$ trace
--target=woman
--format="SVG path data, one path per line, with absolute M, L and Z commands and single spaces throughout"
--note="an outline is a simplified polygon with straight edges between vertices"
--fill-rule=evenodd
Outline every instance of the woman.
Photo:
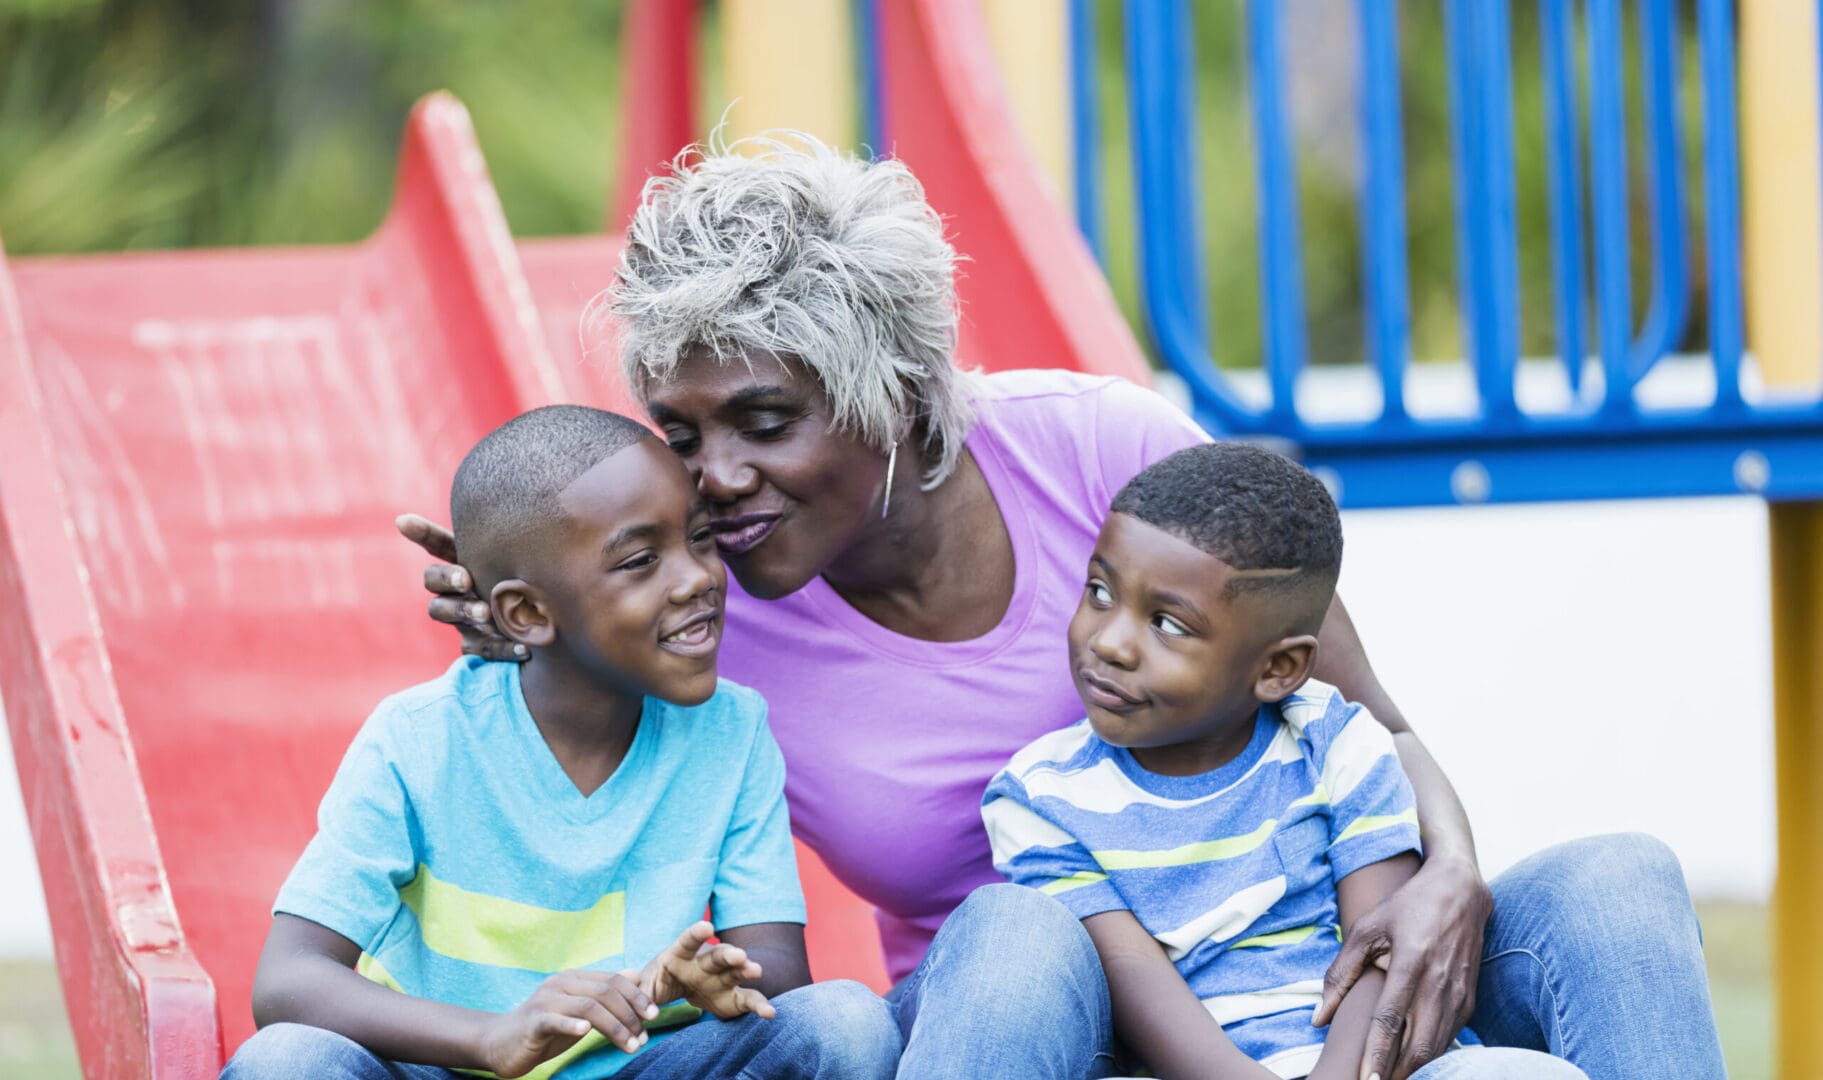
M 718 545 L 731 573 L 722 674 L 764 692 L 785 758 L 794 829 L 852 889 L 875 905 L 906 1043 L 903 1076 L 1103 1076 L 1113 1062 L 1107 992 L 1086 933 L 1048 896 L 996 883 L 978 807 L 987 780 L 1025 743 L 1082 715 L 1063 652 L 1098 524 L 1114 492 L 1143 466 L 1206 436 L 1160 397 L 1121 381 L 1049 370 L 971 376 L 956 369 L 955 255 L 915 179 L 897 162 L 865 163 L 802 139 L 758 146 L 758 155 L 708 154 L 647 185 L 614 282 L 592 322 L 613 321 L 626 378 L 711 505 Z M 1465 1022 L 1489 1042 L 1552 1050 L 1596 1076 L 1723 1076 L 1693 913 L 1674 857 L 1644 836 L 1585 840 L 1543 853 L 1488 885 L 1480 878 L 1467 818 L 1449 783 L 1378 683 L 1339 601 L 1322 631 L 1317 676 L 1368 707 L 1393 734 L 1418 795 L 1427 858 L 1421 873 L 1355 928 L 1327 983 L 1327 1009 L 1368 962 L 1389 968 L 1367 1070 L 1401 1078 L 1442 1050 Z M 427 571 L 434 618 L 466 624 L 476 611 L 460 566 Z M 409 516 L 400 529 L 440 558 L 454 557 L 446 531 Z M 464 629 L 470 651 L 511 658 L 506 645 L 478 623 Z

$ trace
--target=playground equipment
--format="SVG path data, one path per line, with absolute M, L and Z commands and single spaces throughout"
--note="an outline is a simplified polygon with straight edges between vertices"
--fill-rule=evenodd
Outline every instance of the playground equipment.
M 1650 266 L 1646 315 L 1633 324 L 1623 10 L 1619 0 L 1539 3 L 1557 344 L 1570 404 L 1557 410 L 1524 409 L 1517 398 L 1519 304 L 1511 44 L 1508 4 L 1445 0 L 1461 307 L 1476 404 L 1465 414 L 1420 417 L 1407 407 L 1410 327 L 1396 0 L 1357 0 L 1363 173 L 1360 217 L 1369 357 L 1383 404 L 1378 416 L 1342 422 L 1309 417 L 1297 396 L 1307 361 L 1295 154 L 1286 109 L 1284 7 L 1269 0 L 1249 0 L 1246 26 L 1261 224 L 1265 402 L 1250 397 L 1215 365 L 1208 343 L 1198 221 L 1190 8 L 1181 0 L 1124 5 L 1147 316 L 1163 359 L 1189 383 L 1199 420 L 1211 428 L 1292 440 L 1346 508 L 1753 493 L 1770 501 L 1780 851 L 1775 914 L 1782 1075 L 1823 1076 L 1823 998 L 1805 963 L 1823 952 L 1815 911 L 1822 807 L 1811 779 L 1823 750 L 1816 737 L 1823 702 L 1823 406 L 1814 391 L 1823 350 L 1817 5 L 1743 3 L 1739 69 L 1749 101 L 1745 141 L 1737 131 L 1737 46 L 1731 0 L 1696 0 L 1695 30 L 1701 89 L 1701 130 L 1693 136 L 1679 112 L 1680 9 L 1672 0 L 1638 0 L 1637 15 Z M 1642 399 L 1641 382 L 1679 346 L 1694 295 L 1682 144 L 1700 137 L 1708 354 L 1699 360 L 1715 386 L 1710 402 L 1664 409 Z M 1575 13 L 1584 15 L 1588 139 L 1583 137 Z M 1590 318 L 1584 263 L 1593 255 L 1595 378 L 1584 378 Z M 1771 392 L 1746 393 L 1748 336 L 1756 376 Z M 1753 305 L 1743 298 L 1742 249 L 1752 261 Z M 1741 187 L 1743 145 L 1750 205 L 1743 237 Z
M 47 894 L 67 1003 L 86 1071 L 105 1077 L 208 1077 L 251 1030 L 247 996 L 270 897 L 311 831 L 311 813 L 352 730 L 377 698 L 441 668 L 451 644 L 405 589 L 422 561 L 389 528 L 394 511 L 439 505 L 456 458 L 486 429 L 520 410 L 555 400 L 625 404 L 615 377 L 580 354 L 576 315 L 614 266 L 616 235 L 511 242 L 461 107 L 434 96 L 412 114 L 392 213 L 374 237 L 356 247 L 0 260 L 0 600 L 20 614 L 0 632 L 0 682 Z M 1717 402 L 1670 414 L 1641 407 L 1634 389 L 1679 336 L 1688 291 L 1669 0 L 1640 2 L 1655 267 L 1650 317 L 1630 327 L 1618 0 L 1587 0 L 1599 393 L 1578 360 L 1564 371 L 1581 404 L 1562 415 L 1536 416 L 1517 406 L 1507 26 L 1501 6 L 1450 0 L 1450 41 L 1468 344 L 1482 406 L 1473 416 L 1431 420 L 1399 408 L 1408 352 L 1403 223 L 1394 212 L 1363 214 L 1373 358 L 1388 408 L 1376 421 L 1307 422 L 1294 403 L 1304 359 L 1291 139 L 1279 104 L 1280 5 L 1260 0 L 1248 8 L 1263 196 L 1268 405 L 1256 407 L 1211 365 L 1199 327 L 1200 272 L 1191 229 L 1183 5 L 1134 0 L 1127 9 L 1149 319 L 1164 356 L 1189 381 L 1206 424 L 1291 437 L 1336 484 L 1344 506 L 1750 491 L 1785 500 L 1823 496 L 1823 411 L 1753 402 L 1737 391 L 1743 361 L 1730 4 L 1701 0 L 1708 309 Z M 971 0 L 861 0 L 870 142 L 908 161 L 968 256 L 961 355 L 988 369 L 1045 363 L 1146 378 L 1144 359 L 1052 193 L 1073 189 L 1084 234 L 1098 235 L 1085 1 L 1050 6 L 1074 63 L 1074 158 L 1047 150 L 1048 182 L 1027 152 L 997 72 L 991 26 Z M 1802 793 L 1823 750 L 1806 741 L 1820 701 L 1823 529 L 1813 508 L 1784 504 L 1775 518 L 1783 867 L 1817 867 L 1817 814 Z M 693 3 L 628 0 L 624 169 L 611 221 L 621 222 L 643 177 L 696 136 Z M 1562 355 L 1584 356 L 1582 181 L 1568 3 L 1543 3 Z M 1367 206 L 1396 209 L 1402 196 L 1393 0 L 1361 0 Z M 802 850 L 816 973 L 884 982 L 869 914 Z M 1823 1000 L 1789 971 L 1783 985 L 1786 1071 L 1823 1074 Z M 1789 951 L 1823 956 L 1823 931 L 1805 916 L 1809 879 L 1781 872 L 1780 927 Z M 1814 78 L 1817 35 L 1762 12 L 1757 42 L 1799 43 Z M 755 126 L 773 122 L 762 87 L 734 87 Z M 1033 68 L 1062 97 L 1056 53 Z M 1798 145 L 1816 149 L 1815 111 Z M 723 0 L 733 20 L 752 0 Z
M 251 1029 L 248 993 L 272 895 L 313 829 L 314 808 L 351 734 L 375 701 L 444 667 L 452 644 L 408 588 L 421 560 L 390 531 L 400 508 L 439 506 L 458 456 L 491 426 L 535 404 L 564 400 L 623 403 L 613 375 L 581 361 L 576 329 L 581 305 L 608 280 L 618 249 L 615 235 L 512 244 L 463 109 L 448 97 L 431 97 L 410 118 L 392 213 L 368 242 L 345 248 L 192 252 L 0 262 L 0 601 L 13 613 L 0 640 L 0 681 L 49 904 L 65 998 L 86 1072 L 96 1077 L 211 1077 Z M 964 350 L 987 368 L 1052 363 L 1146 378 L 1145 364 L 1086 251 L 1041 192 L 1012 130 L 973 8 L 940 0 L 893 0 L 878 7 L 895 141 L 972 258 Z M 628 129 L 621 208 L 646 174 L 692 140 L 694 5 L 634 0 L 627 29 Z M 812 908 L 812 961 L 820 977 L 855 976 L 885 987 L 871 915 L 801 851 Z

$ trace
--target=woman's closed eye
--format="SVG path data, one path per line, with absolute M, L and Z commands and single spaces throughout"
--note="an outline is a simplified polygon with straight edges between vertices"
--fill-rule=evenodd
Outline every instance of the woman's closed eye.
M 685 456 L 694 451 L 700 444 L 700 437 L 694 429 L 678 426 L 667 426 L 662 433 L 669 449 L 680 456 Z

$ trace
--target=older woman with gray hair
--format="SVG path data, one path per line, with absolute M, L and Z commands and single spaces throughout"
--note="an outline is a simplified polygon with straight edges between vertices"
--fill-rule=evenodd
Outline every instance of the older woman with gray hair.
M 1083 715 L 1064 647 L 1094 541 L 1113 494 L 1142 467 L 1208 437 L 1162 397 L 1118 379 L 1041 368 L 979 375 L 956 356 L 955 254 L 915 178 L 897 161 L 868 162 L 800 138 L 696 155 L 647 185 L 613 282 L 593 316 L 615 333 L 627 381 L 710 505 L 717 545 L 732 574 L 721 672 L 764 693 L 786 764 L 793 829 L 875 910 L 905 1041 L 902 1077 L 1022 1076 L 1082 1080 L 1115 1068 L 1109 992 L 1083 927 L 1046 893 L 999 883 L 978 809 L 986 783 L 1019 747 Z M 1595 1076 L 1723 1076 L 1693 911 L 1675 857 L 1660 843 L 1638 835 L 1582 840 L 1541 853 L 1487 885 L 1480 876 L 1466 814 L 1443 774 L 1376 679 L 1339 601 L 1322 629 L 1317 676 L 1367 707 L 1393 735 L 1417 793 L 1426 860 L 1417 877 L 1356 924 L 1322 991 L 1324 1017 L 1368 963 L 1388 968 L 1364 1072 L 1402 1078 L 1449 1046 L 1466 1022 L 1486 1042 L 1551 1050 Z M 471 617 L 468 575 L 455 565 L 429 571 L 433 617 L 462 625 L 468 651 L 511 660 L 511 647 Z M 445 531 L 412 516 L 400 528 L 436 555 L 454 554 Z

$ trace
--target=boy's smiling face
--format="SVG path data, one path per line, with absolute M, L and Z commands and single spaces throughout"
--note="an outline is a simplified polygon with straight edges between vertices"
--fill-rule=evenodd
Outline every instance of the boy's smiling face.
M 1087 583 L 1068 632 L 1072 674 L 1094 730 L 1106 742 L 1131 749 L 1144 767 L 1160 774 L 1189 775 L 1216 769 L 1244 749 L 1253 732 L 1253 719 L 1260 702 L 1281 700 L 1305 681 L 1315 649 L 1314 636 L 1286 634 L 1270 592 L 1229 588 L 1244 573 L 1180 537 L 1123 513 L 1112 513 L 1104 524 L 1089 566 Z
M 715 692 L 717 655 L 722 633 L 726 574 L 716 552 L 708 514 L 680 460 L 656 440 L 647 437 L 606 458 L 569 484 L 558 497 L 566 520 L 556 531 L 536 587 L 541 605 L 549 612 L 551 640 L 538 642 L 577 666 L 602 688 L 689 705 L 705 702 Z

